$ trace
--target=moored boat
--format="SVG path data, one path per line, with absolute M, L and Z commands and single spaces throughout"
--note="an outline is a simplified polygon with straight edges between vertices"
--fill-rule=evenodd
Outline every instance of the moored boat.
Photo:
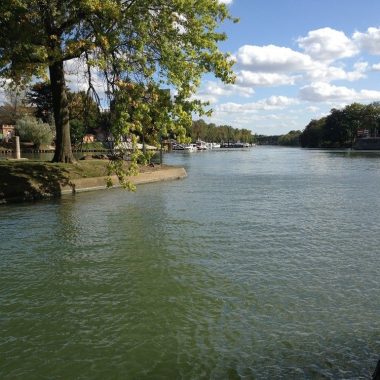
M 189 152 L 193 152 L 198 150 L 197 147 L 197 145 L 195 144 L 186 144 L 188 145 L 184 145 L 184 150 Z
M 207 143 L 201 140 L 197 140 L 196 144 L 197 150 L 205 150 L 209 149 Z
M 223 143 L 219 146 L 222 148 L 249 148 L 251 145 L 248 143 L 237 142 L 232 143 L 228 142 L 229 143 Z

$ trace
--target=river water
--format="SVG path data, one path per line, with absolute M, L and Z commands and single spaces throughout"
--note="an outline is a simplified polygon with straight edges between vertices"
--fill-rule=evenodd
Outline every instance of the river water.
M 259 147 L 245 151 L 174 153 L 165 156 L 166 163 L 184 165 L 188 172 L 188 179 L 140 186 L 134 195 L 119 189 L 80 194 L 37 203 L 0 207 L 0 379 L 366 379 L 370 378 L 380 357 L 380 282 L 379 278 L 380 154 Z

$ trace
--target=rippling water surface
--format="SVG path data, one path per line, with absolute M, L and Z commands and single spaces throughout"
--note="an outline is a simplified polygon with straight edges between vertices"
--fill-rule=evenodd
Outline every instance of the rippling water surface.
M 166 162 L 186 166 L 188 179 L 140 186 L 136 194 L 115 190 L 85 193 L 52 201 L 0 207 L 0 379 L 199 379 L 278 379 L 368 379 L 380 357 L 380 282 L 379 277 L 380 155 L 356 153 L 258 147 L 247 151 L 207 152 L 167 155 Z

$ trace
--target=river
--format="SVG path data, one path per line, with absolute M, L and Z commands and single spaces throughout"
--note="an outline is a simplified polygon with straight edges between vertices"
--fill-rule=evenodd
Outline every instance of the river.
M 185 166 L 189 176 L 184 180 L 143 185 L 134 194 L 118 189 L 79 194 L 49 201 L 0 207 L 0 379 L 345 379 L 369 379 L 380 356 L 380 227 L 380 154 L 264 147 L 257 147 L 247 150 L 167 154 L 165 162 Z

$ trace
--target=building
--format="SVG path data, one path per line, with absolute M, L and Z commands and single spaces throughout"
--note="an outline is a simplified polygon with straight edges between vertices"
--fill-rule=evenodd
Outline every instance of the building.
M 95 135 L 93 134 L 85 134 L 83 138 L 83 143 L 91 143 L 95 141 Z
M 1 125 L 0 128 L 0 140 L 2 140 L 6 142 L 9 142 L 15 134 L 15 125 Z
M 371 130 L 369 129 L 358 129 L 357 132 L 357 136 L 354 146 L 353 144 L 353 149 L 360 150 L 380 150 L 380 136 L 379 132 L 377 128 Z

